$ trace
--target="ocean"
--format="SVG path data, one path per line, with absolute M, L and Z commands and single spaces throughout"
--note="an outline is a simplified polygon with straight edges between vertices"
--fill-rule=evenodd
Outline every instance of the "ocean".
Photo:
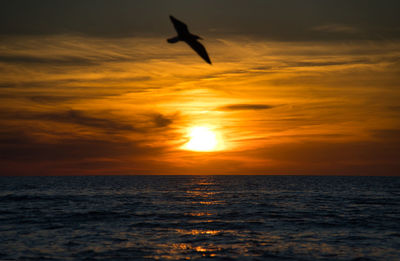
M 71 177 L 0 177 L 0 260 L 310 260 L 400 260 L 400 177 L 342 177 L 320 176 L 88 176 Z

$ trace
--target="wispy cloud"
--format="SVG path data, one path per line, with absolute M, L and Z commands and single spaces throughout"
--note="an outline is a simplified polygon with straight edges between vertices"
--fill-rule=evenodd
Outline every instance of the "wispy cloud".
M 371 130 L 373 137 L 375 137 L 381 140 L 386 140 L 390 142 L 396 141 L 396 142 L 400 143 L 400 129 L 396 128 L 392 128 L 394 129 L 385 129 Z
M 122 131 L 127 132 L 132 132 L 145 133 L 150 131 L 155 128 L 162 128 L 167 127 L 173 123 L 173 118 L 158 113 L 146 115 L 140 115 L 133 120 L 131 119 L 129 124 L 127 119 L 118 119 L 118 116 L 113 115 L 106 111 L 101 111 L 91 112 L 69 109 L 69 110 L 50 112 L 38 112 L 6 111 L 1 111 L 0 115 L 0 119 L 29 121 L 47 121 L 55 123 L 63 123 L 79 125 L 97 129 L 102 131 L 111 132 L 118 132 Z M 136 122 L 138 126 L 134 126 Z
M 87 59 L 83 57 L 71 56 L 49 57 L 44 57 L 32 55 L 19 55 L 0 55 L 0 61 L 4 63 L 17 64 L 40 64 L 58 66 L 62 65 L 63 66 L 84 66 L 93 65 L 97 64 L 93 60 Z
M 335 33 L 339 33 L 352 34 L 360 32 L 360 31 L 357 27 L 349 25 L 341 24 L 327 24 L 318 26 L 312 28 L 312 30 L 322 32 Z
M 249 110 L 262 110 L 271 109 L 275 107 L 275 106 L 263 104 L 230 104 L 232 105 L 228 105 L 222 106 L 217 108 L 217 110 L 226 111 L 232 111 Z
M 173 122 L 172 118 L 169 118 L 161 114 L 154 114 L 153 117 L 154 123 L 156 127 L 161 128 L 166 127 L 172 124 Z

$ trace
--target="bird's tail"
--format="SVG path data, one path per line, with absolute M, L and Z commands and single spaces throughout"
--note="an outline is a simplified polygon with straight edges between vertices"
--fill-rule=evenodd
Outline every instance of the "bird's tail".
M 170 43 L 175 43 L 179 41 L 179 37 L 177 36 L 172 38 L 167 39 L 167 42 Z

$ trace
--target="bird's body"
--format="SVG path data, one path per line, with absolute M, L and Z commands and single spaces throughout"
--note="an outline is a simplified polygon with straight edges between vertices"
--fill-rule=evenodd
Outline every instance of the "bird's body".
M 185 42 L 186 43 L 201 57 L 208 63 L 211 64 L 211 61 L 206 50 L 202 44 L 198 41 L 198 39 L 202 39 L 198 36 L 190 33 L 186 25 L 187 24 L 185 24 L 174 17 L 170 15 L 170 18 L 178 35 L 175 37 L 168 39 L 167 38 L 168 43 L 175 43 L 181 41 Z

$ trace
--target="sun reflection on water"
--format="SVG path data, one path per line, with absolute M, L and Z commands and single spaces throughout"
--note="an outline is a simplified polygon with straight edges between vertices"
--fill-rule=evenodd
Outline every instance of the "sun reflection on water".
M 186 213 L 183 215 L 187 216 L 200 217 L 205 216 L 209 216 L 213 215 L 212 213 L 204 212 L 200 212 L 196 213 Z
M 189 243 L 175 243 L 171 245 L 170 246 L 170 251 L 168 254 L 164 253 L 162 255 L 156 256 L 148 256 L 148 258 L 172 260 L 175 259 L 193 259 L 184 255 L 184 253 L 192 252 L 197 253 L 202 256 L 205 257 L 215 257 L 217 251 L 221 251 L 221 248 L 216 247 L 212 245 L 208 246 L 202 245 L 204 246 L 194 246 L 193 244 Z
M 213 223 L 217 220 L 218 209 L 220 205 L 224 203 L 218 196 L 217 184 L 212 176 L 207 176 L 201 177 L 197 176 L 192 178 L 185 186 L 184 195 L 191 210 L 183 214 L 187 218 L 185 227 L 184 223 L 176 229 L 171 230 L 172 234 L 182 241 L 171 244 L 164 245 L 163 250 L 169 249 L 155 256 L 151 256 L 151 258 L 164 259 L 168 260 L 175 259 L 182 259 L 204 258 L 217 257 L 222 248 L 211 243 L 217 238 L 233 232 L 216 228 Z M 191 227 L 186 227 L 189 223 Z
M 194 229 L 190 230 L 180 229 L 175 230 L 180 234 L 183 235 L 216 235 L 222 232 L 222 230 L 208 230 Z

